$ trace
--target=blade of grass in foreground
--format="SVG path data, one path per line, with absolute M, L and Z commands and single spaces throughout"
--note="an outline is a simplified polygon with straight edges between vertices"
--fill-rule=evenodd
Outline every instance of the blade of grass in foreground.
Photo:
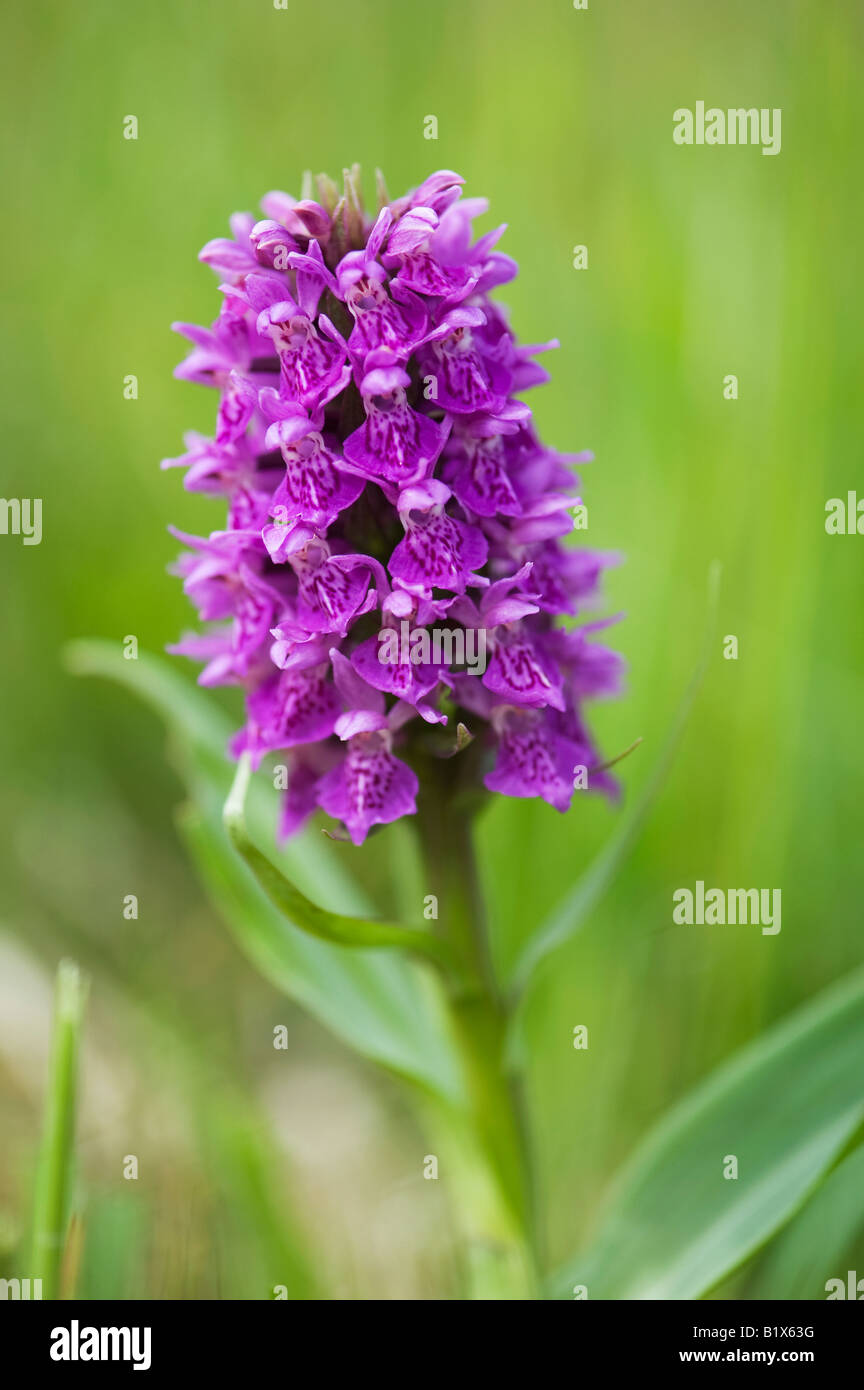
M 68 1222 L 69 1192 L 74 1146 L 78 1063 L 87 991 L 86 982 L 75 962 L 65 960 L 60 963 L 56 981 L 53 1037 L 41 1145 L 37 1165 L 34 1193 L 31 1252 L 28 1277 L 42 1280 L 42 1297 L 49 1300 L 57 1297 Z

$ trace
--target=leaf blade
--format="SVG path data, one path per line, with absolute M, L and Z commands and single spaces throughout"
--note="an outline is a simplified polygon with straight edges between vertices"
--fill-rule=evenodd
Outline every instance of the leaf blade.
M 605 1219 L 592 1245 L 553 1280 L 554 1296 L 565 1297 L 574 1283 L 589 1284 L 589 1296 L 622 1299 L 698 1299 L 764 1244 L 795 1213 L 834 1162 L 864 1117 L 864 1081 L 860 1060 L 864 1046 L 864 972 L 856 972 L 742 1050 L 667 1114 L 639 1147 L 619 1179 Z M 724 1180 L 721 1167 L 728 1154 L 739 1158 L 739 1178 Z
M 177 822 L 200 876 L 241 950 L 273 985 L 317 1017 L 337 1037 L 370 1060 L 460 1106 L 464 1099 L 461 1080 L 450 1050 L 444 1045 L 445 1032 L 437 1011 L 437 994 L 429 988 L 433 981 L 401 957 L 335 947 L 292 927 L 270 902 L 228 845 L 224 835 L 192 805 L 179 810 Z
M 828 1176 L 808 1202 L 772 1244 L 747 1290 L 747 1299 L 771 1299 L 808 1300 L 825 1297 L 827 1278 L 837 1277 L 846 1280 L 845 1254 L 864 1236 L 864 1145 L 861 1145 L 840 1162 Z
M 195 808 L 180 812 L 180 828 L 213 901 L 243 951 L 273 984 L 310 1012 L 352 1049 L 459 1108 L 466 1103 L 463 1080 L 444 1019 L 444 1001 L 433 974 L 390 952 L 341 947 L 309 937 L 288 924 L 267 899 L 231 847 L 221 818 L 231 771 L 225 752 L 231 725 L 199 689 L 187 684 L 166 661 L 142 652 L 135 662 L 122 660 L 115 644 L 88 640 L 67 648 L 67 666 L 78 674 L 107 677 L 132 690 L 162 717 L 172 734 L 171 756 Z M 369 912 L 369 903 L 346 876 L 334 851 L 320 835 L 308 838 L 285 856 L 292 876 L 303 888 L 312 876 L 311 888 L 335 910 Z M 250 789 L 249 808 L 252 830 L 273 825 L 273 810 L 260 782 Z

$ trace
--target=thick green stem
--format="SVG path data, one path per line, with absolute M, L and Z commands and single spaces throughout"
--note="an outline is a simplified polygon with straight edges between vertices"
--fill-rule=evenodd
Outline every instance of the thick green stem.
M 503 1061 L 507 1014 L 494 974 L 474 854 L 470 812 L 458 809 L 447 794 L 446 765 L 424 770 L 418 824 L 426 877 L 425 891 L 436 896 L 439 928 L 460 960 L 463 972 L 451 984 L 448 994 L 454 1039 L 462 1060 L 471 1108 L 455 1195 L 469 1242 L 469 1256 L 474 1298 L 533 1298 L 535 1277 L 531 1252 L 531 1192 L 525 1144 L 515 1093 Z

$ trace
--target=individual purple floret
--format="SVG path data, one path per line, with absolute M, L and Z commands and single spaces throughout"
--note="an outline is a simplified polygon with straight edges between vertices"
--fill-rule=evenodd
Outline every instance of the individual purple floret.
M 495 249 L 503 227 L 475 239 L 472 220 L 488 209 L 484 200 L 463 198 L 460 176 L 440 170 L 412 192 L 365 216 L 356 168 L 346 174 L 343 197 L 328 178 L 306 179 L 301 200 L 276 191 L 262 199 L 263 221 L 242 213 L 231 219 L 232 237 L 209 242 L 199 257 L 219 275 L 224 303 L 212 328 L 174 324 L 194 346 L 176 376 L 219 389 L 214 437 L 189 434 L 185 454 L 162 464 L 186 468 L 185 487 L 226 499 L 226 525 L 203 540 L 175 532 L 188 548 L 175 567 L 209 631 L 187 637 L 171 650 L 205 663 L 200 683 L 240 685 L 245 694 L 246 722 L 231 743 L 232 756 L 248 753 L 255 766 L 270 755 L 287 767 L 280 834 L 293 834 L 318 807 L 341 822 L 356 845 L 376 826 L 416 812 L 429 757 L 451 757 L 454 781 L 517 797 L 541 797 L 561 812 L 569 808 L 575 785 L 613 790 L 584 724 L 582 702 L 619 691 L 621 658 L 590 638 L 605 623 L 580 621 L 614 555 L 564 545 L 578 501 L 572 465 L 591 455 L 562 455 L 542 444 L 520 393 L 548 379 L 534 355 L 557 344 L 521 347 L 489 291 L 515 277 L 517 265 Z

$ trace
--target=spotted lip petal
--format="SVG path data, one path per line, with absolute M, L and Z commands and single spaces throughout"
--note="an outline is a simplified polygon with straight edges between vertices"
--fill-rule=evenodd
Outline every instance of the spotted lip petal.
M 266 443 L 279 445 L 286 471 L 272 498 L 269 514 L 280 524 L 297 520 L 308 523 L 323 533 L 336 521 L 337 517 L 357 500 L 364 487 L 363 479 L 347 471 L 344 462 L 305 415 L 273 423 L 267 431 Z
M 408 589 L 431 597 L 433 590 L 437 588 L 461 595 L 487 559 L 488 546 L 481 530 L 441 511 L 409 519 L 405 536 L 391 555 L 389 563 L 390 573 Z
M 359 644 L 350 658 L 354 669 L 373 687 L 415 706 L 433 691 L 442 677 L 443 665 L 415 662 L 410 657 L 410 647 L 408 653 L 402 652 L 402 630 L 383 628 L 382 632 Z M 394 645 L 399 660 L 393 661 L 386 658 Z M 392 646 L 385 641 L 392 634 Z
M 415 814 L 419 784 L 415 773 L 388 750 L 386 733 L 376 731 L 355 735 L 350 741 L 343 761 L 320 781 L 317 800 L 325 811 L 345 824 L 355 845 L 361 844 L 373 825 L 390 823 L 404 815 Z
M 459 503 L 467 510 L 481 517 L 519 516 L 523 509 L 509 476 L 501 437 L 483 438 L 457 436 L 448 450 L 442 475 Z
M 394 361 L 390 353 L 386 351 L 371 354 L 367 362 L 372 367 L 363 376 L 361 387 L 366 418 L 365 422 L 348 436 L 343 445 L 346 460 L 363 476 L 375 480 L 383 480 L 401 487 L 424 478 L 430 474 L 446 442 L 449 431 L 449 422 L 437 422 L 413 409 L 408 403 L 406 392 L 411 383 L 410 377 Z
M 519 711 L 508 715 L 502 724 L 496 766 L 484 779 L 486 789 L 515 797 L 541 797 L 560 812 L 568 810 L 573 793 L 576 769 L 589 754 L 576 741 L 557 734 L 542 716 Z
M 506 702 L 531 708 L 538 708 L 549 705 L 562 711 L 565 707 L 561 676 L 557 667 L 531 639 L 528 633 L 508 634 L 497 641 L 486 671 L 482 679 L 487 688 Z
M 448 312 L 418 350 L 418 361 L 425 378 L 434 384 L 434 401 L 444 409 L 458 414 L 495 413 L 503 408 L 514 378 L 501 361 L 484 353 L 479 340 L 474 335 L 486 320 L 483 311 L 475 308 L 457 308 Z
M 353 618 L 369 610 L 376 601 L 374 590 L 370 590 L 370 571 L 362 566 L 348 571 L 329 558 L 318 565 L 301 567 L 298 573 L 298 595 L 296 607 L 296 619 L 311 632 L 345 634 Z
M 309 670 L 280 672 L 271 677 L 250 696 L 247 702 L 248 721 L 241 740 L 235 748 L 235 752 L 248 751 L 256 764 L 266 752 L 317 742 L 328 737 L 333 733 L 340 711 L 340 704 L 334 687 L 327 677 L 327 666 L 323 665 Z
M 386 271 L 376 262 L 365 259 L 358 261 L 348 255 L 337 272 L 339 288 L 355 323 L 348 340 L 349 351 L 360 364 L 364 364 L 371 353 L 382 350 L 390 351 L 398 361 L 406 361 L 423 337 L 427 326 L 427 312 L 418 296 L 397 281 L 387 284 Z
M 270 333 L 282 372 L 280 392 L 284 400 L 309 405 L 317 403 L 341 377 L 345 363 L 345 353 L 341 343 L 326 336 L 318 330 L 313 319 L 289 299 L 263 310 L 258 325 Z
M 191 346 L 176 376 L 218 390 L 213 436 L 189 434 L 183 454 L 162 464 L 185 469 L 184 487 L 224 501 L 224 526 L 204 538 L 173 532 L 187 548 L 174 568 L 210 632 L 185 638 L 172 650 L 202 663 L 201 683 L 242 686 L 247 720 L 232 744 L 233 755 L 278 753 L 289 769 L 279 834 L 292 834 L 317 807 L 339 818 L 357 844 L 373 827 L 415 812 L 418 784 L 408 760 L 429 726 L 455 719 L 495 761 L 484 785 L 505 795 L 541 797 L 560 810 L 569 805 L 575 763 L 600 764 L 584 720 L 585 701 L 619 693 L 622 662 L 582 617 L 615 555 L 568 546 L 579 490 L 573 467 L 591 459 L 588 453 L 563 455 L 542 443 L 519 393 L 548 379 L 539 357 L 557 342 L 520 345 L 490 291 L 514 277 L 516 264 L 498 250 L 503 224 L 478 233 L 474 225 L 488 210 L 484 199 L 464 197 L 460 175 L 442 169 L 368 218 L 358 200 L 359 176 L 349 174 L 343 200 L 323 176 L 316 184 L 321 201 L 272 190 L 262 199 L 261 216 L 236 214 L 229 235 L 209 242 L 200 256 L 219 276 L 222 306 L 213 325 L 174 324 Z M 454 636 L 478 641 L 486 639 L 484 670 L 468 675 Z M 430 660 L 411 660 L 410 634 L 443 626 L 449 645 L 415 650 Z M 396 658 L 382 659 L 382 636 L 396 639 Z M 613 791 L 612 779 L 597 773 L 591 785 Z M 576 615 L 579 626 L 555 627 L 562 614 Z

